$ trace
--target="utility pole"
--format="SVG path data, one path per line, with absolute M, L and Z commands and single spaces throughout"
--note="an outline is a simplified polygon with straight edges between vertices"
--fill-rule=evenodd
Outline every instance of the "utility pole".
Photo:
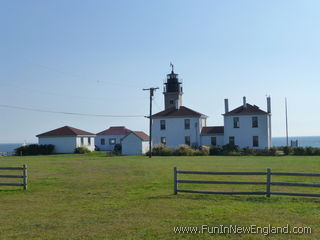
M 150 93 L 150 104 L 149 121 L 149 158 L 153 157 L 152 156 L 152 145 L 151 147 L 152 143 L 152 98 L 154 95 L 154 91 L 160 88 L 156 87 L 155 89 L 153 86 L 152 88 L 144 89 L 142 90 L 147 91 L 151 92 Z
M 287 98 L 285 98 L 285 109 L 286 123 L 286 142 L 287 148 L 289 146 L 288 131 L 288 123 L 287 108 Z

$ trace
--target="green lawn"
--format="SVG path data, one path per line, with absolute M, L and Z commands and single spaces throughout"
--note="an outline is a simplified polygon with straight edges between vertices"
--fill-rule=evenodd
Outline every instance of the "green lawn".
M 50 239 L 54 240 L 63 239 L 218 239 L 266 239 L 264 235 L 244 235 L 175 234 L 172 229 L 177 226 L 199 226 L 203 225 L 214 226 L 231 224 L 245 226 L 253 225 L 266 226 L 270 223 L 274 226 L 312 226 L 312 234 L 298 235 L 269 235 L 268 239 L 320 239 L 320 198 L 273 196 L 269 199 L 263 196 L 243 196 L 192 194 L 183 194 L 173 195 L 173 167 L 184 170 L 229 171 L 265 171 L 269 166 L 273 171 L 310 172 L 320 172 L 320 157 L 300 157 L 296 156 L 282 157 L 157 157 L 150 159 L 144 156 L 124 157 L 106 157 L 101 153 L 82 155 L 64 155 L 21 157 L 0 157 L 0 166 L 18 166 L 27 163 L 29 178 L 29 188 L 26 192 L 16 187 L 0 187 L 0 239 Z M 240 177 L 212 176 L 197 176 L 198 179 L 263 180 L 265 176 Z M 277 180 L 320 183 L 320 179 L 301 177 L 278 177 Z M 202 186 L 198 185 L 188 187 L 202 189 L 236 190 L 236 186 Z M 276 190 L 291 191 L 320 192 L 320 189 L 305 188 L 281 187 Z M 239 190 L 263 190 L 264 186 L 241 186 Z M 189 175 L 183 177 L 191 179 Z

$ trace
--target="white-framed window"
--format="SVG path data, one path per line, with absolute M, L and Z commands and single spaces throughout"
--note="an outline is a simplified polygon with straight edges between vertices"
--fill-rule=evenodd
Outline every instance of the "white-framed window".
M 161 144 L 166 145 L 166 137 L 161 137 L 160 140 L 161 140 Z
M 190 140 L 190 136 L 185 136 L 185 144 L 190 146 L 191 142 Z
M 114 138 L 109 138 L 109 145 L 115 145 L 116 143 L 116 139 Z
M 216 146 L 217 144 L 217 138 L 214 136 L 212 136 L 211 139 L 211 144 L 212 146 Z
M 190 119 L 184 119 L 184 128 L 186 129 L 190 129 Z
M 258 128 L 258 117 L 254 116 L 253 118 L 252 116 L 252 128 Z
M 259 137 L 257 136 L 253 136 L 253 147 L 259 147 Z
M 88 144 L 90 147 L 91 143 L 91 137 L 88 137 Z
M 229 144 L 231 145 L 235 145 L 235 137 L 233 136 L 229 136 Z
M 80 139 L 81 145 L 84 145 L 84 137 L 81 137 Z
M 166 128 L 166 121 L 164 120 L 160 120 L 160 130 L 165 130 Z
M 233 120 L 233 128 L 240 128 L 240 124 L 239 117 L 234 117 Z

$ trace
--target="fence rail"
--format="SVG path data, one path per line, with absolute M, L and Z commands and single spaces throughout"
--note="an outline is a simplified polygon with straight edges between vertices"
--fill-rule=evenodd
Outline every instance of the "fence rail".
M 0 178 L 21 178 L 22 180 L 22 182 L 20 183 L 14 183 L 4 182 L 0 182 L 0 186 L 22 186 L 24 190 L 27 190 L 27 167 L 28 166 L 24 165 L 21 167 L 0 167 L 0 171 L 5 170 L 20 170 L 22 171 L 22 175 L 9 175 L 5 174 L 0 175 Z
M 183 193 L 194 193 L 217 194 L 223 194 L 246 195 L 266 195 L 266 197 L 270 197 L 272 195 L 304 196 L 309 197 L 320 197 L 320 193 L 301 193 L 279 192 L 274 192 L 271 190 L 271 186 L 285 186 L 308 187 L 319 187 L 320 189 L 320 184 L 316 183 L 309 183 L 287 182 L 278 182 L 272 181 L 272 176 L 300 176 L 320 177 L 320 173 L 300 173 L 278 172 L 272 172 L 269 167 L 266 172 L 220 172 L 198 171 L 192 171 L 178 170 L 174 166 L 174 194 Z M 178 186 L 179 183 L 190 184 L 222 184 L 245 185 L 265 185 L 265 191 L 237 191 L 233 192 L 219 191 L 188 190 L 184 189 L 179 189 Z M 243 175 L 247 176 L 258 175 L 266 176 L 266 181 L 226 181 L 204 180 L 193 180 L 179 179 L 178 176 L 180 174 L 203 175 Z

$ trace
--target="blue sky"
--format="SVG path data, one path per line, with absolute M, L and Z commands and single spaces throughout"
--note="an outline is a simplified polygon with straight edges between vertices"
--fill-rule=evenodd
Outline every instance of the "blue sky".
M 320 100 L 319 90 L 320 64 L 320 1 L 191 1 L 186 0 L 174 1 L 71 1 L 54 0 L 56 1 L 0 1 L 0 27 L 1 31 L 0 46 L 0 104 L 59 111 L 119 115 L 148 115 L 148 93 L 141 88 L 161 87 L 169 68 L 170 60 L 174 63 L 176 71 L 183 80 L 184 88 L 183 105 L 208 115 L 208 125 L 223 125 L 224 99 L 229 97 L 230 109 L 240 106 L 245 95 L 248 102 L 266 110 L 266 94 L 271 95 L 273 136 L 285 136 L 284 97 L 288 97 L 289 117 L 289 133 L 293 136 L 320 136 L 318 104 Z M 68 125 L 96 133 L 114 125 L 126 125 L 129 129 L 148 131 L 148 121 L 144 118 L 116 118 L 88 117 L 35 112 L 0 107 L 0 143 L 15 142 L 36 142 L 35 135 L 61 126 Z M 163 96 L 160 90 L 155 93 L 154 112 L 163 110 Z

